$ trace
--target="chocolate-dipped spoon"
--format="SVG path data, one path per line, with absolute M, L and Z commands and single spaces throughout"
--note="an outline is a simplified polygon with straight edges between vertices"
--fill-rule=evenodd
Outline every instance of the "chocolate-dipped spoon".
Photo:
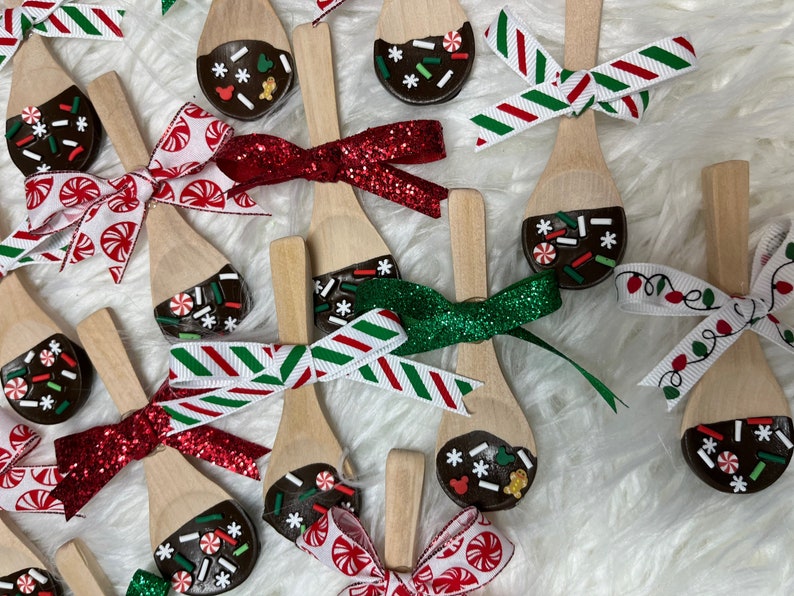
M 478 343 L 461 343 L 458 348 L 457 372 L 483 381 L 485 385 L 464 397 L 465 406 L 471 415 L 466 417 L 444 413 L 439 427 L 436 448 L 436 476 L 445 492 L 461 508 L 473 505 L 482 511 L 492 511 L 512 508 L 519 503 L 534 479 L 537 461 L 534 437 L 525 416 L 504 378 L 491 339 Z M 449 210 L 456 297 L 457 301 L 486 300 L 488 291 L 486 265 L 485 212 L 482 197 L 477 190 L 457 189 L 450 193 Z
M 794 433 L 788 400 L 768 365 L 756 333 L 745 332 L 715 361 L 690 392 L 681 427 L 681 445 L 686 462 L 699 478 L 717 490 L 731 493 L 760 491 L 775 482 L 785 470 L 791 458 Z M 749 164 L 744 161 L 728 161 L 703 168 L 702 176 L 709 281 L 730 295 L 747 295 L 750 285 L 748 260 Z
M 259 542 L 254 525 L 244 510 L 226 491 L 203 475 L 175 449 L 164 446 L 143 460 L 149 497 L 149 533 L 156 565 L 164 578 L 170 581 L 173 589 L 181 593 L 203 595 L 223 593 L 242 584 L 252 571 L 259 551 Z M 145 407 L 148 400 L 137 378 L 108 310 L 102 309 L 78 324 L 78 334 L 94 360 L 96 368 L 119 411 L 125 413 Z
M 56 565 L 61 576 L 76 596 L 116 596 L 113 586 L 91 551 L 79 538 L 75 538 L 62 545 L 56 552 L 55 557 Z
M 335 505 L 343 505 L 357 513 L 360 507 L 359 490 L 344 484 L 344 479 L 336 467 L 343 460 L 343 450 L 325 418 L 316 390 L 316 384 L 310 384 L 285 392 L 282 415 L 263 483 L 265 505 L 263 519 L 292 542 L 307 528 L 320 518 L 327 509 Z M 310 344 L 312 333 L 312 322 L 310 310 L 310 267 L 304 242 L 301 237 L 288 237 L 271 242 L 270 248 L 271 268 L 280 344 Z M 350 477 L 354 474 L 348 462 L 344 463 L 344 477 Z
M 522 227 L 522 242 L 525 255 L 532 270 L 538 271 L 554 268 L 561 288 L 580 289 L 593 286 L 610 276 L 613 269 L 622 258 L 626 243 L 627 226 L 621 198 L 604 159 L 598 140 L 594 111 L 589 109 L 577 117 L 560 119 L 558 134 L 552 153 L 528 202 Z M 601 15 L 602 0 L 567 0 L 565 24 L 565 68 L 573 71 L 589 69 L 596 65 Z
M 197 75 L 203 93 L 213 106 L 226 115 L 243 120 L 253 120 L 261 117 L 280 103 L 293 84 L 294 67 L 287 36 L 277 15 L 267 0 L 213 0 L 198 44 Z
M 157 202 L 149 209 L 146 220 L 149 243 L 150 279 L 155 318 L 163 333 L 182 339 L 191 339 L 212 334 L 221 334 L 233 330 L 247 314 L 250 307 L 247 288 L 242 277 L 213 245 L 199 235 L 181 216 L 173 206 Z M 110 71 L 88 84 L 89 93 L 124 167 L 131 170 L 149 163 L 149 155 L 117 73 Z
M 33 33 L 20 45 L 13 58 L 13 73 L 6 113 L 6 138 L 10 157 L 19 170 L 25 175 L 52 170 L 87 170 L 99 150 L 101 135 L 101 123 L 89 100 L 51 55 L 42 36 Z M 7 0 L 7 7 L 19 7 L 22 0 Z
M 50 572 L 47 567 L 42 556 L 23 532 L 11 520 L 8 513 L 0 512 L 0 596 L 15 596 L 21 593 L 33 596 L 43 596 L 48 593 L 54 596 L 61 596 L 63 592 L 60 584 Z
M 374 44 L 374 63 L 378 80 L 393 95 L 404 102 L 412 104 L 433 104 L 448 101 L 459 93 L 470 72 L 475 57 L 475 41 L 471 26 L 465 13 L 457 0 L 384 0 L 376 31 L 377 38 Z
M 316 183 L 312 215 L 307 239 L 314 275 L 315 292 L 314 299 L 315 324 L 326 333 L 332 332 L 353 318 L 356 287 L 360 282 L 372 277 L 399 277 L 397 266 L 386 245 L 362 209 L 351 186 L 343 182 L 330 183 Z M 310 137 L 313 146 L 340 139 L 334 83 L 334 74 L 329 27 L 325 22 L 314 27 L 310 24 L 299 25 L 293 32 L 293 43 Z
M 386 568 L 400 572 L 408 572 L 412 570 L 416 561 L 416 540 L 419 516 L 420 516 L 425 464 L 424 454 L 420 452 L 400 449 L 391 449 L 387 457 L 385 475 L 385 540 L 383 561 Z

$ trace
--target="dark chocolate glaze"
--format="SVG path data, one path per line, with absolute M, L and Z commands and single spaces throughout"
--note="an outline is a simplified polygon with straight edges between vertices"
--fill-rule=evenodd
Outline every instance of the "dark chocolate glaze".
M 185 524 L 176 532 L 163 541 L 155 551 L 154 558 L 159 571 L 176 592 L 196 595 L 209 595 L 223 593 L 237 587 L 247 579 L 257 561 L 260 545 L 254 524 L 245 511 L 234 500 L 227 500 L 205 511 Z
M 196 58 L 197 76 L 203 93 L 216 109 L 228 116 L 242 120 L 252 120 L 260 118 L 277 105 L 292 86 L 294 78 L 294 62 L 291 54 L 276 48 L 267 42 L 255 40 L 237 40 L 228 42 L 216 48 L 209 54 Z M 239 54 L 246 48 L 244 55 Z M 240 93 L 245 99 L 241 100 Z
M 357 316 L 355 311 L 356 287 L 365 280 L 375 278 L 401 278 L 395 260 L 391 255 L 384 255 L 367 261 L 355 264 L 347 268 L 313 277 L 314 287 L 313 300 L 315 325 L 323 332 L 327 334 L 337 330 L 342 326 L 341 320 L 348 322 Z M 332 279 L 333 283 L 329 289 L 328 285 Z M 333 318 L 340 319 L 334 323 Z
M 250 309 L 247 287 L 243 278 L 231 265 L 225 265 L 216 275 L 159 304 L 154 310 L 154 316 L 163 333 L 180 339 L 194 339 L 198 336 L 224 335 L 231 332 L 247 315 Z
M 443 490 L 460 507 L 475 506 L 482 511 L 495 511 L 513 508 L 527 492 L 533 481 L 537 470 L 537 458 L 528 448 L 512 446 L 496 436 L 484 431 L 474 431 L 449 440 L 438 452 L 436 458 L 436 474 Z M 520 449 L 532 465 L 527 466 L 519 454 Z M 496 490 L 479 485 L 483 482 L 498 486 Z M 484 444 L 488 446 L 471 456 L 470 452 Z
M 699 478 L 712 487 L 722 492 L 733 493 L 751 493 L 759 491 L 774 483 L 783 473 L 791 460 L 792 449 L 789 445 L 794 444 L 794 435 L 791 418 L 783 416 L 743 419 L 736 420 L 718 422 L 687 429 L 681 439 L 682 452 L 688 465 Z
M 45 595 L 58 596 L 62 596 L 63 591 L 59 582 L 47 571 L 40 568 L 18 570 L 14 573 L 0 577 L 0 596 L 17 596 L 21 594 L 28 596 L 41 596 Z M 39 579 L 44 579 L 44 582 L 40 582 Z
M 557 273 L 559 287 L 566 289 L 582 289 L 594 286 L 610 276 L 614 267 L 621 262 L 626 244 L 627 226 L 623 207 L 607 207 L 596 209 L 570 211 L 564 213 L 567 223 L 556 213 L 528 217 L 522 224 L 522 243 L 525 256 L 532 270 L 537 272 L 553 268 Z M 584 217 L 584 235 L 581 235 L 577 224 L 580 216 Z M 590 224 L 593 219 L 611 220 L 610 225 Z M 565 231 L 565 235 L 555 236 L 561 230 Z M 580 257 L 584 262 L 576 264 Z M 576 241 L 573 245 L 563 243 Z
M 459 93 L 470 72 L 475 56 L 475 43 L 471 25 L 466 21 L 457 32 L 460 36 L 460 46 L 453 51 L 445 48 L 444 35 L 427 37 L 420 40 L 412 40 L 403 44 L 394 44 L 378 38 L 374 44 L 374 64 L 376 75 L 383 86 L 393 95 L 404 102 L 417 105 L 441 103 L 452 99 Z M 414 46 L 414 41 L 431 43 L 435 46 L 432 50 Z M 421 64 L 427 72 L 417 69 L 417 64 Z M 451 75 L 446 77 L 451 70 Z
M 79 410 L 90 394 L 93 377 L 93 367 L 85 351 L 62 334 L 54 334 L 0 368 L 0 377 L 5 395 L 12 408 L 23 418 L 38 424 L 56 424 L 67 420 Z
M 6 137 L 10 157 L 19 170 L 25 175 L 54 170 L 87 170 L 93 161 L 99 149 L 102 132 L 101 122 L 87 96 L 77 86 L 71 86 L 44 104 L 36 106 L 41 116 L 34 116 L 35 122 L 31 122 L 31 117 L 23 114 L 13 116 L 6 121 Z
M 324 511 L 334 506 L 342 506 L 357 514 L 360 507 L 360 495 L 358 489 L 345 485 L 335 468 L 327 464 L 312 464 L 290 472 L 303 483 L 299 487 L 286 476 L 275 482 L 265 496 L 263 519 L 282 535 L 294 542 L 300 535 L 323 515 Z

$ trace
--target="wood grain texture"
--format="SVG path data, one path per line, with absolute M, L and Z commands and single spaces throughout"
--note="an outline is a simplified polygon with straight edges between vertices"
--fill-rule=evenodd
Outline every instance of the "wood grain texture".
M 55 333 L 63 333 L 57 325 L 36 303 L 21 283 L 19 273 L 12 273 L 0 281 L 0 334 L 0 367 Z
M 289 52 L 290 48 L 286 33 L 275 11 L 267 0 L 213 0 L 208 11 L 204 27 L 198 42 L 197 52 L 199 56 L 206 55 L 219 46 L 230 41 L 245 40 L 264 40 L 282 51 Z
M 10 514 L 0 511 L 0 576 L 8 575 L 22 569 L 34 567 L 48 569 L 43 557 L 29 539 L 12 520 Z
M 7 117 L 18 115 L 27 106 L 36 106 L 45 103 L 75 83 L 51 54 L 42 36 L 34 33 L 22 43 L 12 58 L 14 69 L 6 112 Z
M 386 568 L 394 571 L 407 572 L 412 570 L 416 561 L 416 543 L 419 517 L 421 512 L 421 503 L 425 464 L 425 454 L 420 452 L 393 448 L 388 454 L 385 471 L 386 480 L 385 501 L 385 544 L 383 561 Z
M 450 31 L 457 30 L 467 21 L 467 17 L 458 0 L 384 0 L 376 30 L 376 37 L 390 43 L 402 44 L 414 39 L 421 39 L 426 37 L 443 35 Z
M 78 537 L 62 545 L 56 552 L 55 557 L 56 565 L 61 576 L 74 594 L 81 596 L 116 596 L 116 591 L 91 550 Z

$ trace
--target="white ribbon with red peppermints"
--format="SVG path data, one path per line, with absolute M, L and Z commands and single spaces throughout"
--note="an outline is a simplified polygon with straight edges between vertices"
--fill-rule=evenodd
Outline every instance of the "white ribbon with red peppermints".
M 794 353 L 794 330 L 777 319 L 772 313 L 782 308 L 794 298 L 794 219 L 776 221 L 766 228 L 755 253 L 750 293 L 746 296 L 730 296 L 711 284 L 671 268 L 646 263 L 621 265 L 615 269 L 619 308 L 627 312 L 652 315 L 688 316 L 709 315 L 691 332 L 641 381 L 641 385 L 662 387 L 670 409 L 688 392 L 717 358 L 745 331 L 750 329 Z
M 514 545 L 481 513 L 474 506 L 464 509 L 433 539 L 420 557 L 413 571 L 405 573 L 385 569 L 370 538 L 355 515 L 343 508 L 333 507 L 296 540 L 296 544 L 300 549 L 312 555 L 325 565 L 352 578 L 355 582 L 340 592 L 340 596 L 386 596 L 463 595 L 486 585 L 509 563 L 514 551 Z
M 346 0 L 314 0 L 314 5 L 315 9 L 312 21 L 312 25 L 317 25 L 324 17 L 344 3 Z
M 32 31 L 47 37 L 70 37 L 92 39 L 119 40 L 123 38 L 120 23 L 125 11 L 118 7 L 105 7 L 94 5 L 74 4 L 67 0 L 27 0 L 18 7 L 3 9 L 0 27 L 0 69 L 16 51 L 28 32 Z
M 574 72 L 562 68 L 531 34 L 528 27 L 505 6 L 484 34 L 488 46 L 524 80 L 533 86 L 490 107 L 469 118 L 480 128 L 476 147 L 477 151 L 506 139 L 528 128 L 557 116 L 577 116 L 589 108 L 600 111 L 616 118 L 638 122 L 643 115 L 648 102 L 647 89 L 697 68 L 697 59 L 693 46 L 686 35 L 665 38 L 591 69 Z
M 386 310 L 372 310 L 357 318 L 335 332 L 308 346 L 293 346 L 247 342 L 211 342 L 193 341 L 174 345 L 171 349 L 169 381 L 173 387 L 181 389 L 215 389 L 207 393 L 169 401 L 161 406 L 171 417 L 172 434 L 210 422 L 269 396 L 308 384 L 344 378 L 372 385 L 468 416 L 461 397 L 481 386 L 481 382 L 388 353 L 408 340 L 396 314 Z

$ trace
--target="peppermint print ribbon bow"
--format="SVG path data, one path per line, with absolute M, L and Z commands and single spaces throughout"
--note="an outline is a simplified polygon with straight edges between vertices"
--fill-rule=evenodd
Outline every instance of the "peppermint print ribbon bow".
M 506 334 L 538 346 L 566 360 L 582 374 L 616 413 L 616 400 L 625 405 L 605 384 L 570 358 L 520 326 L 557 311 L 562 303 L 554 271 L 548 270 L 521 280 L 481 302 L 452 303 L 431 288 L 403 280 L 382 278 L 368 280 L 359 285 L 356 296 L 356 311 L 361 312 L 376 308 L 384 308 L 399 315 L 410 339 L 393 352 L 398 355 L 405 355 L 438 349 L 462 342 L 475 342 L 489 339 L 498 334 Z
M 126 596 L 166 596 L 170 593 L 171 587 L 170 582 L 165 581 L 162 577 L 144 570 L 138 569 L 135 573 L 130 583 L 126 592 Z
M 34 235 L 51 235 L 71 226 L 76 226 L 61 267 L 100 254 L 108 264 L 108 269 L 116 283 L 120 282 L 136 243 L 150 200 L 196 210 L 244 215 L 266 215 L 246 193 L 236 193 L 230 200 L 227 195 L 234 183 L 221 172 L 211 159 L 233 133 L 232 128 L 192 103 L 187 103 L 178 111 L 152 153 L 149 164 L 111 181 L 80 172 L 51 172 L 35 174 L 26 179 L 25 188 L 29 221 L 29 232 Z
M 407 338 L 398 318 L 387 310 L 374 310 L 355 319 L 335 332 L 308 346 L 228 342 L 201 343 L 196 341 L 173 345 L 171 350 L 170 381 L 173 387 L 194 390 L 213 390 L 188 398 L 173 401 L 162 407 L 171 418 L 172 432 L 180 432 L 233 413 L 266 397 L 308 384 L 344 378 L 372 385 L 464 415 L 468 415 L 461 397 L 481 386 L 479 381 L 389 354 Z
M 72 3 L 68 0 L 27 0 L 18 7 L 4 9 L 2 15 L 2 25 L 0 25 L 0 69 L 5 65 L 17 50 L 28 32 L 32 30 L 39 34 L 49 37 L 71 37 L 91 39 L 119 40 L 123 38 L 120 23 L 125 11 L 119 8 L 103 7 Z
M 63 479 L 56 466 L 49 465 L 33 466 L 15 465 L 36 448 L 40 441 L 39 435 L 26 425 L 17 421 L 5 411 L 0 410 L 0 511 L 52 513 L 60 514 L 64 512 L 63 503 L 51 496 L 51 491 L 56 484 Z
M 175 392 L 165 381 L 146 407 L 136 411 L 116 424 L 97 426 L 81 432 L 56 439 L 55 447 L 58 470 L 67 475 L 53 491 L 53 496 L 63 501 L 67 521 L 72 517 L 117 474 L 131 462 L 145 458 L 161 444 L 172 447 L 184 454 L 199 458 L 255 480 L 260 478 L 255 460 L 269 453 L 270 449 L 245 440 L 213 427 L 203 427 L 175 435 L 170 426 L 170 417 L 164 412 L 165 405 L 185 393 Z
M 663 82 L 696 69 L 697 60 L 693 46 L 686 35 L 665 38 L 592 69 L 575 72 L 562 68 L 531 34 L 524 23 L 505 7 L 486 31 L 485 36 L 487 45 L 524 80 L 532 87 L 489 107 L 470 118 L 479 128 L 476 151 L 500 142 L 539 123 L 561 115 L 576 116 L 590 108 L 620 119 L 639 122 L 648 104 L 648 89 Z
M 641 381 L 640 385 L 661 387 L 671 410 L 695 384 L 716 359 L 730 347 L 744 331 L 750 329 L 794 353 L 794 329 L 780 322 L 772 313 L 782 308 L 794 298 L 794 219 L 774 222 L 765 229 L 754 258 L 750 293 L 746 296 L 730 296 L 709 283 L 671 268 L 646 263 L 621 265 L 615 269 L 615 281 L 618 293 L 618 305 L 621 310 L 638 314 L 680 316 L 709 315 L 692 331 Z
M 345 2 L 345 0 L 314 0 L 314 4 L 315 8 L 312 23 L 315 27 L 324 17 Z
M 299 549 L 312 555 L 326 566 L 352 578 L 355 582 L 340 592 L 339 596 L 406 596 L 463 595 L 486 585 L 498 575 L 509 562 L 514 552 L 514 545 L 481 513 L 474 507 L 465 508 L 438 534 L 431 541 L 419 559 L 413 572 L 403 573 L 385 569 L 370 538 L 356 516 L 343 508 L 333 507 L 296 540 Z
M 342 181 L 435 218 L 440 217 L 440 201 L 448 197 L 448 189 L 394 167 L 390 163 L 405 164 L 426 163 L 442 159 L 446 156 L 441 124 L 434 120 L 413 120 L 378 126 L 352 136 L 306 150 L 278 137 L 261 134 L 239 136 L 229 141 L 219 152 L 215 159 L 222 171 L 241 185 L 234 190 L 247 190 L 257 185 L 275 184 L 298 178 L 321 182 L 335 182 Z

